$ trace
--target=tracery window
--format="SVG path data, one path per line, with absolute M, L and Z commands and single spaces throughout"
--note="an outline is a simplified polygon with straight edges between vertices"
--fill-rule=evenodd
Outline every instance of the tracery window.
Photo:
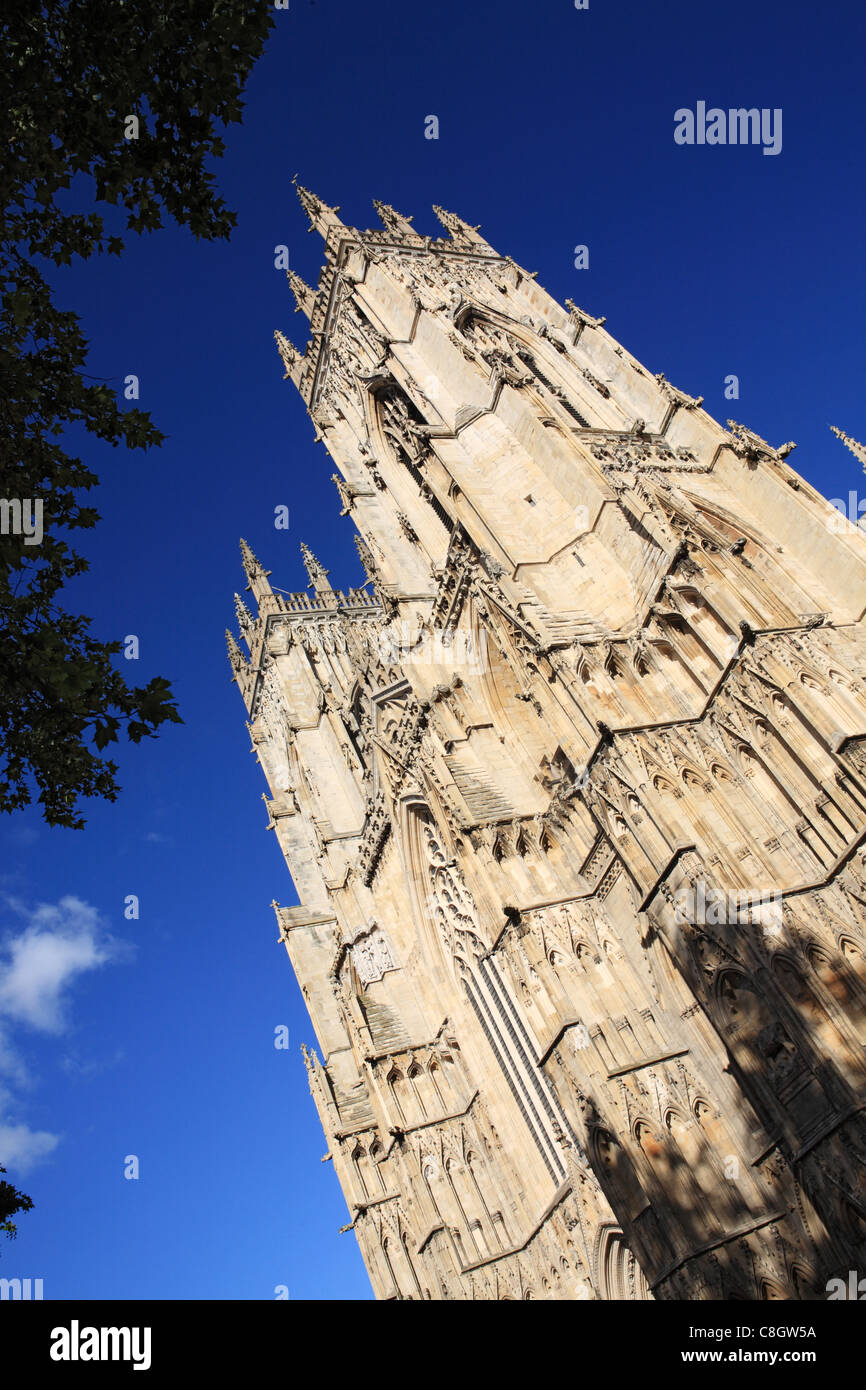
M 409 397 L 395 381 L 378 390 L 376 398 L 382 432 L 395 456 L 416 483 L 420 492 L 449 534 L 454 530 L 454 521 L 427 483 L 419 466 L 428 447 L 424 419 Z
M 501 327 L 482 319 L 476 315 L 472 315 L 463 323 L 461 331 L 483 359 L 491 365 L 507 365 L 517 359 L 530 373 L 535 380 L 537 394 L 546 409 L 561 407 L 583 428 L 589 428 L 589 424 L 572 403 L 563 389 L 555 385 L 541 368 L 534 353 L 526 346 Z

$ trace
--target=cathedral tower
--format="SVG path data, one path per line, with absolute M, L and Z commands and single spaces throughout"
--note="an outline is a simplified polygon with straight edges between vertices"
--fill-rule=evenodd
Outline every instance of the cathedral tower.
M 291 289 L 311 328 L 305 353 L 277 332 L 280 356 L 334 462 L 343 515 L 354 522 L 368 583 L 342 593 L 306 546 L 307 592 L 275 593 L 254 554 L 242 546 L 250 603 L 236 599 L 243 648 L 229 635 L 229 656 L 267 783 L 269 817 L 302 905 L 275 910 L 319 1043 L 307 1056 L 308 1078 L 374 1289 L 380 1299 L 789 1299 L 825 1297 L 826 1281 L 862 1261 L 866 1213 L 866 628 L 866 538 L 789 467 L 786 454 L 733 421 L 724 429 L 692 398 L 644 368 L 595 319 L 568 301 L 565 309 L 460 218 L 436 208 L 446 236 L 433 241 L 387 205 L 376 204 L 382 229 L 359 232 L 305 189 L 301 201 L 326 247 L 317 291 L 290 272 Z

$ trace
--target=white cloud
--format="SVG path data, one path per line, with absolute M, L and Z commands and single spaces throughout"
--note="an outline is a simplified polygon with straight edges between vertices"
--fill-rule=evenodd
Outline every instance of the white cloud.
M 46 1033 L 59 1034 L 66 1028 L 71 989 L 80 976 L 130 955 L 131 947 L 112 938 L 105 930 L 97 909 L 70 894 L 54 904 L 39 904 L 34 910 L 7 894 L 5 904 L 26 924 L 16 933 L 10 933 L 0 945 L 0 1164 L 23 1173 L 55 1151 L 61 1136 L 31 1129 L 27 1124 L 12 1119 L 10 1113 L 17 1099 L 12 1088 L 21 1089 L 32 1084 L 27 1068 L 10 1040 L 11 1026 L 22 1024 Z
M 10 1171 L 25 1173 L 54 1150 L 59 1142 L 59 1136 L 43 1131 L 34 1131 L 24 1124 L 6 1125 L 0 1124 L 0 1158 Z
M 57 1033 L 64 1028 L 66 995 L 76 977 L 101 966 L 119 954 L 118 945 L 103 932 L 97 910 L 74 896 L 66 896 L 55 905 L 42 904 L 31 913 L 28 926 L 5 944 L 6 961 L 0 960 L 0 1014 L 8 1020 L 25 1023 L 42 1031 Z

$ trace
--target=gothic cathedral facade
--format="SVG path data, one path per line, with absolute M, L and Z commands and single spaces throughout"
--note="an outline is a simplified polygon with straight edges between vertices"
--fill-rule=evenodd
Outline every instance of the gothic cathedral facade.
M 377 203 L 382 229 L 359 232 L 303 188 L 300 201 L 325 242 L 326 263 L 316 292 L 289 271 L 292 290 L 312 329 L 304 354 L 277 333 L 283 363 L 334 462 L 343 515 L 354 521 L 368 583 L 343 593 L 304 546 L 310 593 L 277 592 L 248 546 L 241 549 L 254 610 L 236 600 L 244 651 L 229 634 L 229 656 L 267 783 L 269 818 L 301 903 L 274 909 L 320 1045 L 305 1055 L 311 1089 L 374 1290 L 379 1299 L 825 1299 L 827 1280 L 863 1265 L 866 1207 L 866 539 L 788 465 L 787 453 L 733 422 L 722 428 L 695 400 L 648 371 L 589 314 L 557 302 L 461 219 L 437 208 L 446 236 L 426 238 L 390 207 Z

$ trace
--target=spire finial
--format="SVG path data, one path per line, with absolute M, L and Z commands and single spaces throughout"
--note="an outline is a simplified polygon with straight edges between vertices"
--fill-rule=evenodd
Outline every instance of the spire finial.
M 367 580 L 372 586 L 375 597 L 389 619 L 396 614 L 396 606 L 393 599 L 385 589 L 380 571 L 370 547 L 360 534 L 356 534 L 354 539 L 359 558 Z
M 274 335 L 275 342 L 285 369 L 283 380 L 292 380 L 295 385 L 299 387 L 304 361 L 304 357 L 295 347 L 288 337 L 279 330 L 275 330 Z
M 437 218 L 455 242 L 464 245 L 482 246 L 489 249 L 489 245 L 484 238 L 479 235 L 480 228 L 471 226 L 458 216 L 447 211 L 438 205 L 434 205 L 433 210 Z
M 285 367 L 287 376 L 291 375 L 300 355 L 292 342 L 279 330 L 274 330 L 274 336 L 275 342 Z
M 240 544 L 243 565 L 248 581 L 247 590 L 252 592 L 257 601 L 261 602 L 263 596 L 273 593 L 267 579 L 272 571 L 266 571 L 246 541 L 241 537 Z
M 835 426 L 830 425 L 831 430 L 866 468 L 866 446 L 851 437 Z
M 297 184 L 297 174 L 292 181 L 296 186 L 299 199 L 311 223 L 309 230 L 317 230 L 326 240 L 329 233 L 333 228 L 345 226 L 338 215 L 340 210 L 338 206 L 331 207 L 325 203 L 314 194 L 299 184 Z
M 241 596 L 236 591 L 234 595 L 236 615 L 239 629 L 250 650 L 252 645 L 252 636 L 255 626 L 255 621 Z
M 248 578 L 251 579 L 268 576 L 271 572 L 265 570 L 245 539 L 241 537 L 239 541 L 244 568 Z
M 246 663 L 240 648 L 232 632 L 227 628 L 225 632 L 227 644 L 228 656 L 235 678 L 242 671 Z
M 368 582 L 372 584 L 374 588 L 378 587 L 380 580 L 379 570 L 370 547 L 360 534 L 356 534 L 354 538 L 360 561 Z
M 398 237 L 418 242 L 424 240 L 411 226 L 413 219 L 400 214 L 389 204 L 374 199 L 373 203 L 377 213 L 386 229 Z
M 311 318 L 314 304 L 318 293 L 304 281 L 295 271 L 288 267 L 286 273 L 290 288 L 296 300 L 296 312 L 300 311 L 304 313 L 308 320 Z
M 324 568 L 309 547 L 302 541 L 300 546 L 303 562 L 309 576 L 308 588 L 313 588 L 316 594 L 329 593 L 333 592 L 332 588 L 328 582 L 329 571 Z

